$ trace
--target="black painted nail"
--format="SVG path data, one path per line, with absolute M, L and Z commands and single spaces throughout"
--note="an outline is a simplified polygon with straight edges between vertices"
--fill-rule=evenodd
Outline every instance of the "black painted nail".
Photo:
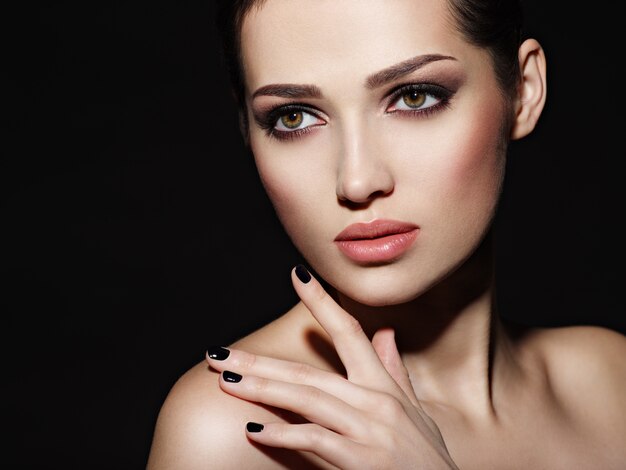
M 226 359 L 229 357 L 230 351 L 227 349 L 220 346 L 212 346 L 207 349 L 207 354 L 210 359 L 218 360 L 221 361 Z
M 311 276 L 309 272 L 305 267 L 304 265 L 300 264 L 296 266 L 295 271 L 297 276 L 301 282 L 305 284 L 309 282 L 311 280 Z
M 242 377 L 241 375 L 230 371 L 223 371 L 222 375 L 225 381 L 233 383 L 237 383 L 241 381 Z
M 251 433 L 256 433 L 260 432 L 264 429 L 264 425 L 258 423 L 252 422 L 248 422 L 246 426 L 247 431 Z

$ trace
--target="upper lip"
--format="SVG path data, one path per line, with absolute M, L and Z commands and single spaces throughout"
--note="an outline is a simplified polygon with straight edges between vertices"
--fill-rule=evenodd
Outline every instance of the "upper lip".
M 351 224 L 343 230 L 335 237 L 335 241 L 343 241 L 378 238 L 395 234 L 399 234 L 409 232 L 418 228 L 416 224 L 393 220 L 378 219 L 373 221 L 365 223 L 359 223 Z

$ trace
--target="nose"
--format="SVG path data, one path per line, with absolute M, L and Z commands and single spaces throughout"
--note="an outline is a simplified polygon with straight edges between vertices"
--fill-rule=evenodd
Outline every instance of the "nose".
M 338 199 L 344 203 L 362 204 L 367 203 L 378 197 L 386 196 L 393 191 L 395 184 L 392 172 L 386 159 L 387 155 L 376 148 L 374 139 L 366 139 L 363 133 L 355 132 L 349 132 L 350 136 L 345 138 L 343 148 L 339 160 L 336 191 Z

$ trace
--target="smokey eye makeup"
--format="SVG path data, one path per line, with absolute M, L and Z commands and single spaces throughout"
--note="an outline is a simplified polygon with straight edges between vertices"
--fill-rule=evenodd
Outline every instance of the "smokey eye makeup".
M 394 87 L 383 96 L 382 103 L 385 108 L 385 114 L 411 118 L 426 118 L 448 107 L 449 103 L 455 92 L 448 88 L 434 83 L 426 82 L 411 82 L 398 85 Z M 328 123 L 319 109 L 305 103 L 290 102 L 288 103 L 253 111 L 254 120 L 267 136 L 285 141 L 301 137 Z
M 388 93 L 386 113 L 391 114 L 409 115 L 415 117 L 427 117 L 440 110 L 448 106 L 454 92 L 446 87 L 431 83 L 411 83 L 397 86 Z
M 282 140 L 291 139 L 312 131 L 316 127 L 325 125 L 326 121 L 320 117 L 320 111 L 308 105 L 299 103 L 290 103 L 252 113 L 258 126 L 265 131 L 268 136 L 277 138 Z

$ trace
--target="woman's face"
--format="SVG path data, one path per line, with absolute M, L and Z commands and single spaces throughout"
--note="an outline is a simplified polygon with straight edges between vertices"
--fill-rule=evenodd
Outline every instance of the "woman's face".
M 488 53 L 467 43 L 453 28 L 443 0 L 268 0 L 248 13 L 242 28 L 242 55 L 246 86 L 250 143 L 262 181 L 287 232 L 308 263 L 334 287 L 358 302 L 375 306 L 401 303 L 414 299 L 465 261 L 481 241 L 493 216 L 503 176 L 504 163 L 503 126 L 506 104 L 498 87 Z

